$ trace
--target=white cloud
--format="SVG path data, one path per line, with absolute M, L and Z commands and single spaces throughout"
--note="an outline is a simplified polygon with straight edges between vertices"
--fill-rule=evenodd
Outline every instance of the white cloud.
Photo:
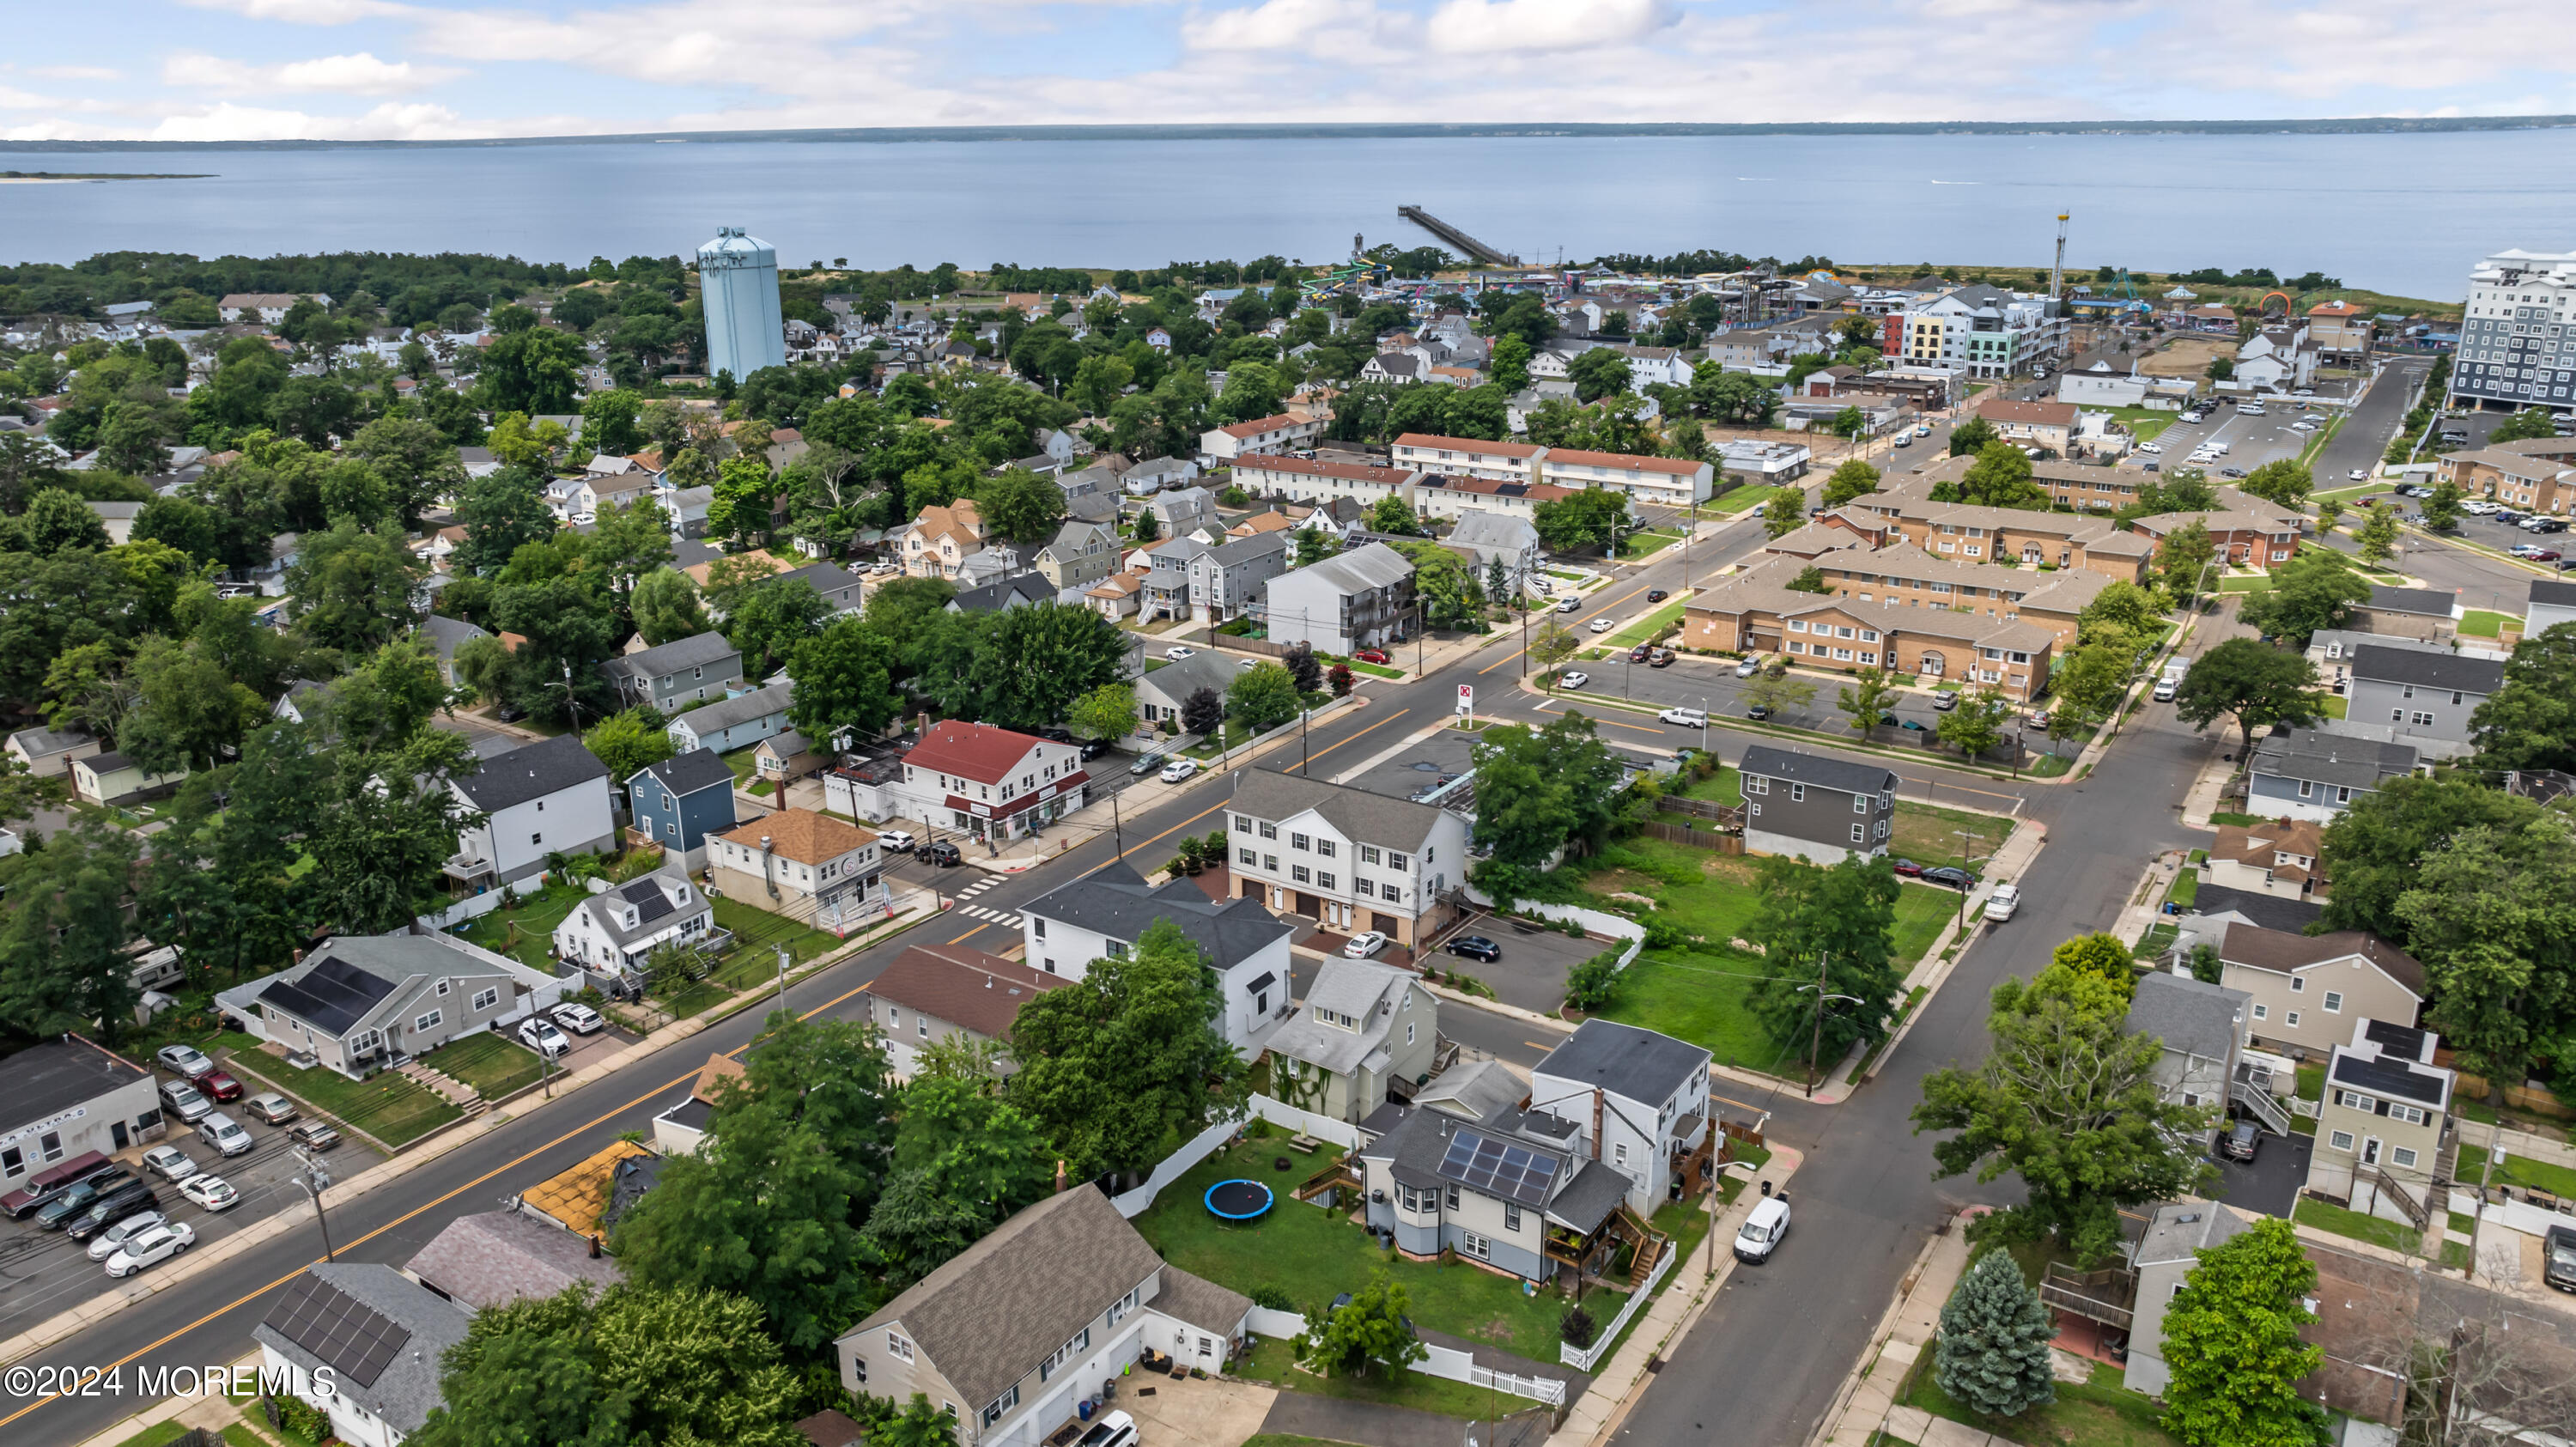
M 1481 53 L 1515 51 L 1566 52 L 1632 43 L 1676 23 L 1678 14 L 1666 0 L 1449 0 L 1430 19 L 1427 36 L 1434 49 L 1452 53 Z
M 235 94 L 326 93 L 381 95 L 415 91 L 465 74 L 456 68 L 383 61 L 367 51 L 270 65 L 255 65 L 224 57 L 192 53 L 177 54 L 163 61 L 161 81 L 170 87 Z
M 412 140 L 454 139 L 483 133 L 478 127 L 466 126 L 449 108 L 435 104 L 387 102 L 357 117 L 317 116 L 298 111 L 221 104 L 200 112 L 164 117 L 148 138 L 163 141 Z
M 1382 17 L 1372 0 L 1269 0 L 1251 7 L 1194 14 L 1182 22 L 1182 42 L 1196 51 L 1285 51 L 1328 36 L 1347 43 L 1355 30 L 1375 30 Z
M 199 8 L 229 11 L 251 19 L 324 26 L 339 25 L 363 19 L 399 16 L 412 13 L 412 7 L 385 0 L 182 0 L 186 4 Z
M 47 78 L 76 80 L 109 81 L 121 79 L 123 73 L 116 69 L 107 67 L 72 65 L 51 65 L 31 68 L 27 73 Z
M 57 108 L 62 102 L 55 97 L 0 86 L 0 109 L 32 110 Z

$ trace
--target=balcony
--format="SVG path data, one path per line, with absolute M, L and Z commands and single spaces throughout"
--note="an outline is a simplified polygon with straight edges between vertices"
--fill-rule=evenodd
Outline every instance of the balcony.
M 2080 1273 L 2060 1262 L 2051 1262 L 2039 1290 L 2044 1303 L 2052 1308 L 2126 1331 L 2134 1325 L 2135 1274 L 2121 1266 Z

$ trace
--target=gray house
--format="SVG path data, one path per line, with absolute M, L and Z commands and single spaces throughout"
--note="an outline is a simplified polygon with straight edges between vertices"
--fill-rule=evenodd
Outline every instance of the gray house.
M 779 573 L 763 582 L 773 583 L 799 579 L 812 586 L 832 610 L 831 617 L 848 616 L 860 612 L 863 604 L 861 578 L 842 567 L 829 563 L 817 563 L 803 568 Z
M 1360 960 L 1330 957 L 1322 962 L 1300 1012 L 1279 1029 L 1268 1044 L 1274 1072 L 1272 1091 L 1298 1107 L 1356 1125 L 1384 1106 L 1392 1089 L 1405 1093 L 1430 1072 L 1437 1050 L 1437 1003 L 1411 972 Z
M 1017 573 L 971 587 L 962 587 L 945 606 L 948 612 L 973 613 L 999 612 L 1054 600 L 1058 589 L 1039 573 L 1033 571 Z
M 1177 537 L 1206 528 L 1218 528 L 1218 517 L 1213 496 L 1205 487 L 1193 486 L 1159 493 L 1146 505 L 1155 515 L 1164 537 Z
M 2203 1140 L 2210 1140 L 2225 1116 L 2244 1039 L 2249 993 L 2203 982 L 2189 975 L 2155 972 L 2139 977 L 2125 1024 L 2130 1033 L 2158 1038 L 2163 1052 L 2152 1073 L 2163 1100 L 2213 1110 L 2213 1123 Z
M 1409 636 L 1416 619 L 1414 567 L 1411 562 L 1386 544 L 1373 542 L 1271 578 L 1260 614 L 1267 623 L 1270 640 L 1286 645 L 1304 641 L 1320 653 L 1342 655 Z
M 329 1435 L 357 1447 L 393 1447 L 424 1426 L 431 1410 L 443 1404 L 439 1377 L 444 1352 L 465 1340 L 472 1313 L 388 1265 L 326 1262 L 311 1265 L 291 1283 L 252 1333 L 261 1350 L 261 1381 L 283 1380 L 292 1395 L 328 1417 Z
M 2358 795 L 2375 791 L 2382 780 L 2414 772 L 2419 755 L 2413 746 L 2317 730 L 2283 730 L 2257 743 L 2250 763 L 2246 811 L 2261 817 L 2282 817 L 2326 821 L 2338 814 Z
M 463 645 L 474 640 L 491 636 L 486 630 L 463 620 L 432 614 L 424 617 L 418 628 L 419 635 L 435 650 L 442 680 L 450 688 L 457 686 L 454 664 L 456 653 Z
M 1739 765 L 1746 807 L 1745 840 L 1748 851 L 1801 856 L 1829 866 L 1852 854 L 1874 857 L 1887 854 L 1892 826 L 1897 774 L 1883 766 L 1855 763 L 1762 744 L 1749 745 Z
M 2458 630 L 2453 611 L 2459 607 L 2458 595 L 2449 591 L 2373 585 L 2368 599 L 2354 608 L 2354 626 L 2372 634 L 2428 640 L 2453 638 Z
M 1167 663 L 1136 678 L 1132 685 L 1138 702 L 1140 717 L 1148 729 L 1168 721 L 1176 725 L 1187 698 L 1202 688 L 1213 689 L 1221 698 L 1242 671 L 1243 658 L 1204 648 L 1188 658 Z
M 649 703 L 667 713 L 691 702 L 722 696 L 743 677 L 740 654 L 720 633 L 711 631 L 603 662 L 599 668 L 625 704 Z
M 1452 549 L 1465 549 L 1473 553 L 1473 570 L 1480 584 L 1486 580 L 1493 562 L 1502 561 L 1510 593 L 1516 596 L 1535 569 L 1542 544 L 1529 519 L 1504 513 L 1476 511 L 1461 517 L 1445 541 Z
M 544 977 L 450 935 L 386 935 L 331 938 L 284 971 L 226 993 L 223 1002 L 250 1023 L 254 1034 L 315 1056 L 321 1065 L 358 1080 L 456 1039 L 471 1037 L 517 1009 L 520 986 Z M 553 993 L 537 1002 L 551 1005 L 563 986 L 549 980 Z
M 1264 585 L 1289 569 L 1292 557 L 1289 535 L 1281 530 L 1231 540 L 1192 557 L 1188 564 L 1189 594 L 1193 615 L 1198 621 L 1212 623 L 1231 621 L 1261 597 Z
M 787 713 L 794 692 L 792 683 L 781 683 L 694 708 L 674 718 L 666 729 L 678 749 L 684 752 L 704 748 L 720 754 L 753 745 L 788 728 Z
M 2366 645 L 2351 651 L 2347 717 L 2354 723 L 2389 727 L 2395 738 L 2411 743 L 2423 756 L 2441 759 L 2469 751 L 2470 721 L 2477 707 L 2502 685 L 2505 664 L 2500 660 Z
M 2524 626 L 2525 637 L 2536 636 L 2559 623 L 2576 622 L 2576 583 L 2559 580 L 2534 579 L 2530 584 Z

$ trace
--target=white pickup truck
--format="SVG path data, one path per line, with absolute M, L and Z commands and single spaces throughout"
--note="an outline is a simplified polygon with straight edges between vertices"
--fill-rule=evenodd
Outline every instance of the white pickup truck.
M 2187 671 L 2187 666 L 2181 659 L 2169 660 L 2153 691 L 2153 700 L 2161 702 L 2172 701 Z

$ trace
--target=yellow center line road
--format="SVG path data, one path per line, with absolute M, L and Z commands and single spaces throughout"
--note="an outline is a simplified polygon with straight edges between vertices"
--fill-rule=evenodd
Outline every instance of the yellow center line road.
M 1478 677 L 1512 663 L 1519 658 L 1524 650 L 1516 648 L 1508 652 L 1506 656 L 1478 671 Z M 1637 597 L 1648 590 L 1642 585 L 1622 597 L 1602 606 L 1604 608 L 1614 608 L 1629 599 Z M 1599 609 L 1592 610 L 1595 616 L 1599 616 Z
M 1627 723 L 1616 719 L 1600 718 L 1593 721 L 1599 724 L 1630 729 L 1638 731 L 1660 734 L 1664 732 L 1663 728 L 1648 725 Z

